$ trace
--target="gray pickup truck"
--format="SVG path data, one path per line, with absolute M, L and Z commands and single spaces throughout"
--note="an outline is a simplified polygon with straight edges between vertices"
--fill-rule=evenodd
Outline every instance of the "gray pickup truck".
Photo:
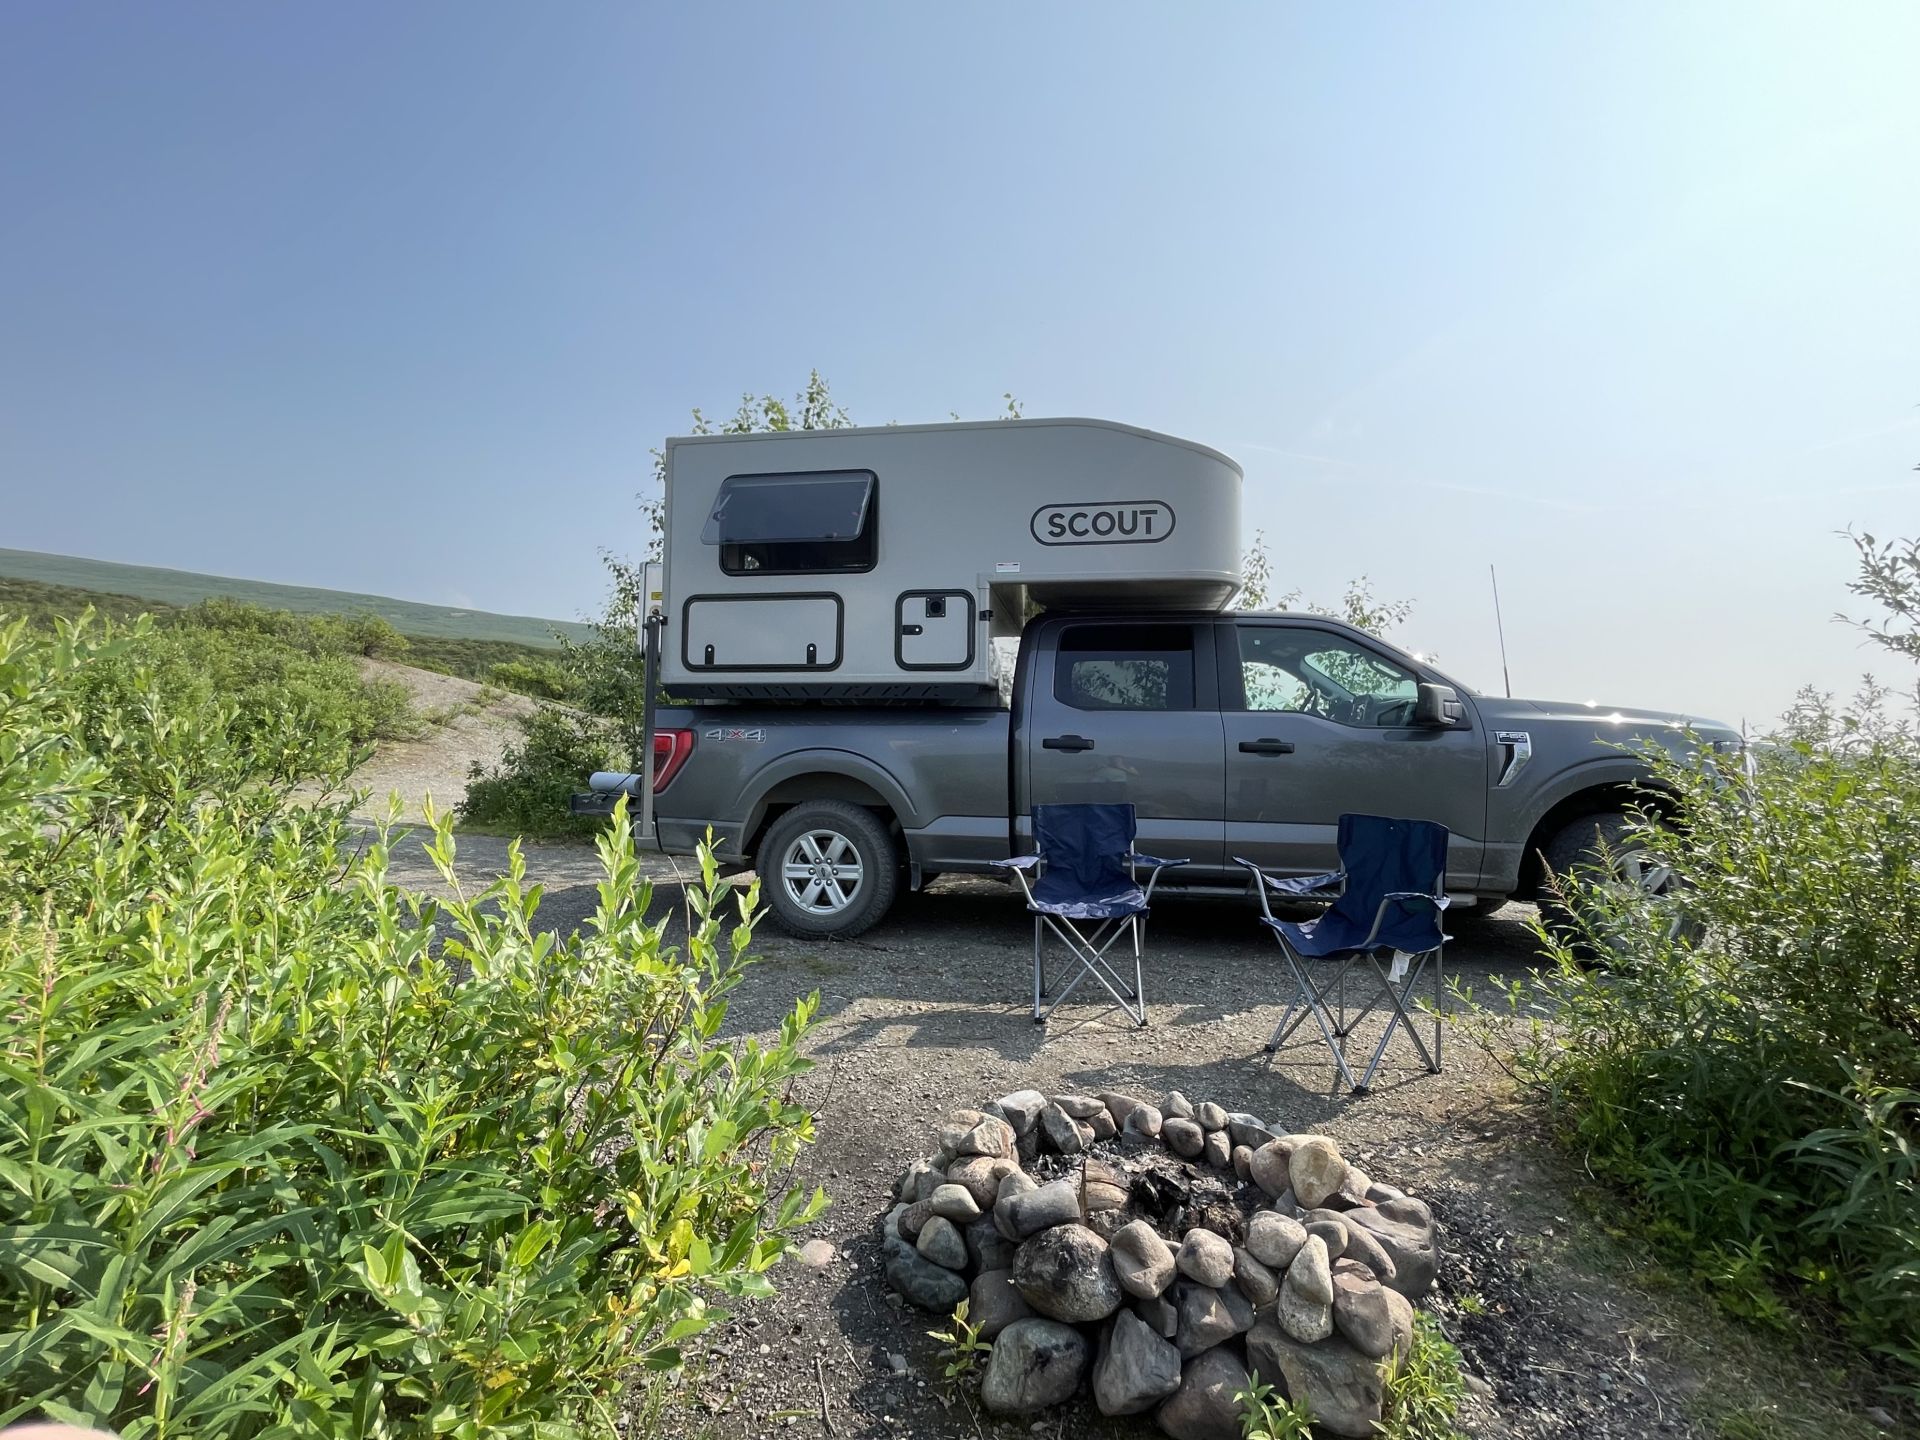
M 1451 832 L 1448 891 L 1477 910 L 1540 894 L 1546 876 L 1610 852 L 1620 867 L 1637 863 L 1614 849 L 1648 772 L 1629 750 L 1642 742 L 1737 751 L 1742 740 L 1730 727 L 1679 715 L 1481 696 L 1373 636 L 1332 620 L 1298 613 L 1040 616 L 1023 631 L 1006 706 L 774 704 L 663 706 L 654 717 L 656 847 L 689 854 L 710 828 L 722 862 L 757 867 L 775 920 L 800 936 L 856 936 L 885 916 L 903 884 L 917 889 L 944 873 L 989 873 L 990 863 L 1027 850 L 1034 803 L 1124 800 L 1137 806 L 1141 850 L 1190 860 L 1166 878 L 1187 891 L 1244 894 L 1246 880 L 1231 859 L 1241 855 L 1282 874 L 1332 869 L 1337 817 L 1351 811 L 1438 820 Z

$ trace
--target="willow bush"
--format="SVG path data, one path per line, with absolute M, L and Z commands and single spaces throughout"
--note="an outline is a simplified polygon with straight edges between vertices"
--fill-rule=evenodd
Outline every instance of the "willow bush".
M 768 1293 L 767 1269 L 826 1200 L 788 1186 L 812 1124 L 791 1094 L 815 1000 L 797 1003 L 769 1044 L 722 1038 L 729 993 L 745 974 L 756 895 L 732 896 L 704 854 L 683 949 L 665 945 L 621 815 L 601 839 L 600 902 L 585 931 L 563 939 L 532 927 L 540 896 L 519 864 L 479 894 L 461 890 L 445 823 L 427 848 L 454 898 L 440 901 L 388 883 L 389 834 L 351 829 L 344 800 L 295 809 L 287 797 L 297 777 L 345 773 L 347 737 L 298 725 L 184 726 L 150 685 L 122 683 L 137 640 L 69 625 L 50 637 L 0 625 L 0 1425 L 38 1414 L 116 1428 L 125 1437 L 609 1434 L 626 1381 L 678 1365 L 681 1344 L 715 1321 L 725 1300 Z

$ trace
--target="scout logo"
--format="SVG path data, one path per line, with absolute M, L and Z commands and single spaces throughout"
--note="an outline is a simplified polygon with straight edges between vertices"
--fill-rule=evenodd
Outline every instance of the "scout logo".
M 1174 532 L 1175 516 L 1171 506 L 1159 501 L 1122 501 L 1118 502 L 1079 502 L 1045 505 L 1035 512 L 1029 525 L 1032 535 L 1039 543 L 1050 546 L 1071 545 L 1156 543 Z

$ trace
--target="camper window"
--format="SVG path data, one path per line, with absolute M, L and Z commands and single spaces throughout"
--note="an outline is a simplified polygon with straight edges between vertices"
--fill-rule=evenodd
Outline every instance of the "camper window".
M 1136 625 L 1094 624 L 1072 626 L 1062 635 L 1055 670 L 1055 698 L 1075 709 L 1092 710 L 1184 711 L 1195 708 L 1192 628 L 1185 625 Z
M 731 476 L 724 480 L 703 532 L 704 544 L 719 546 L 722 572 L 732 575 L 868 571 L 876 564 L 875 476 L 869 471 L 822 472 Z

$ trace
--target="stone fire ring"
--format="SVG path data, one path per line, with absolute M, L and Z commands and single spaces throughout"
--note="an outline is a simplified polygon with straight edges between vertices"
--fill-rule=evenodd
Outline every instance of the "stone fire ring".
M 956 1110 L 940 1125 L 938 1153 L 908 1166 L 884 1223 L 884 1264 L 888 1283 L 916 1307 L 943 1315 L 968 1299 L 970 1320 L 994 1344 L 981 1385 L 981 1403 L 995 1415 L 1028 1415 L 1070 1402 L 1086 1386 L 1105 1415 L 1149 1414 L 1175 1440 L 1240 1440 L 1235 1394 L 1249 1383 L 1249 1370 L 1309 1407 L 1317 1432 L 1367 1438 L 1381 1419 L 1386 1376 L 1411 1345 L 1415 1302 L 1432 1286 L 1438 1257 L 1435 1221 L 1426 1203 L 1368 1178 L 1324 1135 L 1278 1133 L 1257 1117 L 1169 1093 L 1158 1106 L 1124 1094 L 1052 1096 L 1022 1089 L 975 1110 Z

